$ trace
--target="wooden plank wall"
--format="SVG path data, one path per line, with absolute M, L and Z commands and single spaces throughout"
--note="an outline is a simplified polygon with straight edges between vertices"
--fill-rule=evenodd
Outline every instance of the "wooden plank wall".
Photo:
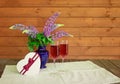
M 74 38 L 62 38 L 64 39 L 68 39 L 69 41 L 69 55 L 68 59 L 116 59 L 120 59 L 120 0 L 0 0 L 0 58 L 12 58 L 14 59 L 23 58 L 26 53 L 28 52 L 27 45 L 27 36 L 22 34 L 20 33 L 22 32 L 15 30 L 17 31 L 9 30 L 8 27 L 16 23 L 19 23 L 27 25 L 32 25 L 36 26 L 39 31 L 42 31 L 44 24 L 48 17 L 52 15 L 55 12 L 61 12 L 61 16 L 57 19 L 56 23 L 61 23 L 65 24 L 65 26 L 57 30 L 63 30 L 68 32 L 74 35 Z

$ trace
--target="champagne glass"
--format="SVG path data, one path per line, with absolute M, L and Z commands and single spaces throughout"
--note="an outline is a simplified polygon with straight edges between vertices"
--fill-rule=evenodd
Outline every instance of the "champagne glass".
M 63 63 L 65 58 L 68 54 L 68 40 L 62 40 L 60 43 L 60 54 L 62 57 L 62 61 Z
M 59 55 L 59 42 L 57 40 L 57 42 L 50 45 L 50 53 L 53 60 L 54 65 L 56 61 L 56 60 Z

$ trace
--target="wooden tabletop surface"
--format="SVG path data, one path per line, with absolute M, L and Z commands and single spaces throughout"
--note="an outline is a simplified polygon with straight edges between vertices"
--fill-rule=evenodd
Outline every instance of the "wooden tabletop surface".
M 120 77 L 120 60 L 89 60 L 100 66 L 106 69 L 111 72 L 115 75 L 119 77 Z M 16 59 L 0 59 L 0 77 L 2 75 L 5 65 L 13 65 L 14 63 L 14 65 L 20 60 Z M 73 61 L 79 61 L 77 60 L 72 60 Z M 71 61 L 71 60 L 67 60 L 67 61 Z M 49 62 L 51 62 L 50 60 Z

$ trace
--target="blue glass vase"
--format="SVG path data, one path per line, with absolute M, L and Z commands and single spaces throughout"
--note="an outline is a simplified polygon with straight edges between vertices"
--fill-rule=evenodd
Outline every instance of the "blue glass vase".
M 46 64 L 48 60 L 49 56 L 49 53 L 47 49 L 46 51 L 46 46 L 39 46 L 38 50 L 37 51 L 39 55 L 41 60 L 41 64 L 40 69 L 46 68 Z

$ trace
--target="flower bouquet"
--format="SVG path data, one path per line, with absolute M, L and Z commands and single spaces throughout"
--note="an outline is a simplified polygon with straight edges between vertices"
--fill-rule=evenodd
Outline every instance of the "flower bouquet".
M 40 32 L 35 28 L 37 27 L 32 26 L 28 26 L 21 24 L 16 24 L 11 26 L 10 29 L 17 29 L 22 31 L 22 33 L 24 33 L 28 35 L 28 41 L 27 45 L 28 43 L 28 48 L 30 51 L 34 51 L 38 53 L 41 59 L 41 67 L 39 68 L 43 68 L 47 67 L 45 65 L 47 61 L 49 54 L 47 50 L 46 51 L 46 46 L 49 44 L 55 43 L 53 42 L 59 38 L 63 37 L 64 36 L 72 36 L 72 35 L 64 31 L 58 31 L 54 33 L 52 33 L 54 30 L 60 27 L 64 26 L 64 24 L 55 24 L 55 22 L 56 18 L 61 14 L 57 12 L 58 13 L 54 13 L 51 17 L 50 16 L 46 22 L 42 32 Z

